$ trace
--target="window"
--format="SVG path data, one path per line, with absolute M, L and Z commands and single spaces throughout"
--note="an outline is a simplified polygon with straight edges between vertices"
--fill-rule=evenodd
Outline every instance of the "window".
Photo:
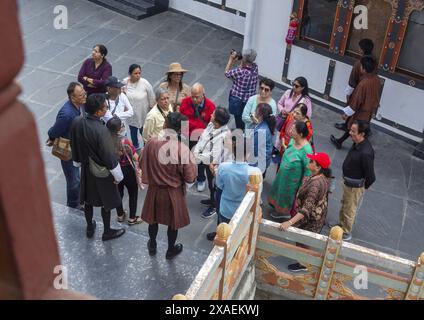
M 305 0 L 303 16 L 301 28 L 301 38 L 314 41 L 329 47 L 337 6 L 338 0 Z
M 424 11 L 413 11 L 410 17 L 406 32 L 403 43 L 398 63 L 398 69 L 401 71 L 406 71 L 414 75 L 419 76 L 424 76 L 424 65 L 423 61 L 424 53 Z
M 354 14 L 352 18 L 352 23 L 346 51 L 349 55 L 358 56 L 362 55 L 358 44 L 361 39 L 368 38 L 374 41 L 374 55 L 378 61 L 383 48 L 385 36 L 392 11 L 391 4 L 383 0 L 375 0 L 371 1 L 367 0 L 357 0 L 354 5 L 362 5 L 368 8 L 368 29 L 355 29 L 354 23 L 355 19 L 358 15 Z

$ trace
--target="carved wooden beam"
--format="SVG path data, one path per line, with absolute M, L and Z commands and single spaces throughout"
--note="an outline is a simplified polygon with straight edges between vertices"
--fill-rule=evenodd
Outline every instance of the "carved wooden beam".
M 326 300 L 328 296 L 332 280 L 336 265 L 336 261 L 340 251 L 342 245 L 342 241 L 343 231 L 340 227 L 336 226 L 331 229 L 329 238 L 328 239 L 327 246 L 321 270 L 319 279 L 317 284 L 317 288 L 315 294 L 315 299 L 320 300 Z
M 392 4 L 392 15 L 389 21 L 384 43 L 379 62 L 379 67 L 386 71 L 395 72 L 401 49 L 408 24 L 410 15 L 415 9 L 420 11 L 424 9 L 424 0 L 384 0 Z
M 339 0 L 337 7 L 335 19 L 331 36 L 330 47 L 330 51 L 343 56 L 346 48 L 352 19 L 354 10 L 355 0 Z
M 424 291 L 424 253 L 422 253 L 417 262 L 415 271 L 411 280 L 410 285 L 407 292 L 405 296 L 405 300 L 419 300 L 421 295 L 423 295 Z

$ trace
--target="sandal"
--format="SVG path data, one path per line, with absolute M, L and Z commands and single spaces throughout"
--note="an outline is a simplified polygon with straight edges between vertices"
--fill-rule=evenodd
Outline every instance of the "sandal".
M 117 220 L 117 221 L 121 223 L 125 221 L 127 213 L 125 209 L 124 212 L 122 215 L 118 215 Z
M 128 219 L 128 225 L 131 225 L 129 226 L 142 223 L 144 221 L 140 218 L 142 217 L 137 216 L 133 219 Z

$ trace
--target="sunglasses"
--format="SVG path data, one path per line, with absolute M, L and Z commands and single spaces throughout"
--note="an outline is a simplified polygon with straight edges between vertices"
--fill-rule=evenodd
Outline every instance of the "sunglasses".
M 261 92 L 262 91 L 269 92 L 270 90 L 270 88 L 264 87 L 260 87 Z
M 295 88 L 299 88 L 302 87 L 298 84 L 294 83 L 293 86 Z

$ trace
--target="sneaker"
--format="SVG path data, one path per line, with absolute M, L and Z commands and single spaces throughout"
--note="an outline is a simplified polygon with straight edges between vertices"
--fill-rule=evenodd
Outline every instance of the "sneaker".
M 167 250 L 166 255 L 166 259 L 168 259 L 168 260 L 172 259 L 183 251 L 183 245 L 180 243 L 179 243 L 175 245 L 173 249 L 169 250 Z
M 200 202 L 202 205 L 211 206 L 214 204 L 210 199 L 204 199 L 206 200 L 201 200 Z
M 103 232 L 102 241 L 106 241 L 121 237 L 125 232 L 125 229 L 110 229 L 108 232 L 104 233 Z
M 157 244 L 156 241 L 152 241 L 149 239 L 147 243 L 147 245 L 148 251 L 150 256 L 154 256 L 156 253 L 157 248 Z
M 209 207 L 208 209 L 201 214 L 201 217 L 207 219 L 211 218 L 217 214 L 216 210 L 217 209 L 213 207 Z
M 342 145 L 333 134 L 332 136 L 331 134 L 330 139 L 331 143 L 337 148 L 335 149 L 341 149 L 342 147 Z
M 94 220 L 92 220 L 92 224 L 91 227 L 87 226 L 86 234 L 87 238 L 92 238 L 94 235 L 96 227 L 96 221 Z
M 215 241 L 214 240 L 216 236 L 216 232 L 210 232 L 212 233 L 208 233 L 206 237 L 207 239 L 207 240 L 211 241 Z
M 308 271 L 308 269 L 304 266 L 299 263 L 294 263 L 296 264 L 292 264 L 288 266 L 288 270 L 292 272 L 299 272 Z
M 203 192 L 205 190 L 206 186 L 206 181 L 200 182 L 198 180 L 197 185 L 197 191 L 199 192 Z
M 343 233 L 342 239 L 344 240 L 342 241 L 349 241 L 353 238 L 352 237 L 351 233 Z

